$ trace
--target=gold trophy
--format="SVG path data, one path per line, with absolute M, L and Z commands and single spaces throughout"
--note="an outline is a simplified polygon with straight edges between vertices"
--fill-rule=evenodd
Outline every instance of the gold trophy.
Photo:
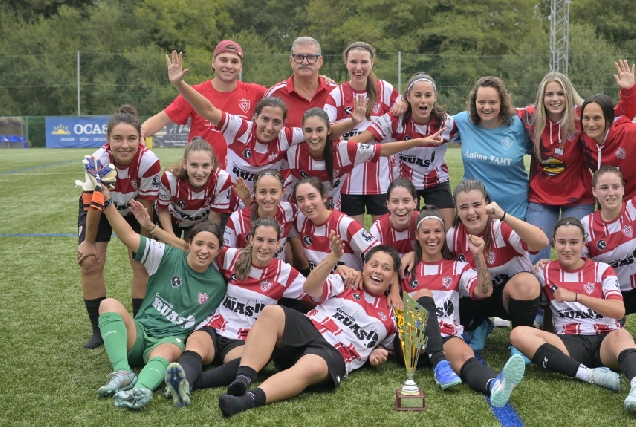
M 396 310 L 397 324 L 398 329 L 401 333 L 401 343 L 406 369 L 407 377 L 401 388 L 396 390 L 396 398 L 395 405 L 397 411 L 422 411 L 426 410 L 425 395 L 413 379 L 420 353 L 426 346 L 427 339 L 424 333 L 428 318 L 427 310 L 422 307 L 411 297 L 405 292 L 403 298 L 404 306 L 404 310 Z

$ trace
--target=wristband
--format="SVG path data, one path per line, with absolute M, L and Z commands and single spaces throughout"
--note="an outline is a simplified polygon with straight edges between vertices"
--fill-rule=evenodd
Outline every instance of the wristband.
M 504 211 L 502 218 L 500 219 L 501 223 L 502 221 L 503 223 L 506 216 L 506 212 Z
M 112 199 L 108 199 L 110 200 L 105 201 L 103 205 L 104 210 L 105 209 L 112 205 L 113 203 Z
M 155 231 L 156 233 L 157 226 L 155 223 L 154 226 L 152 229 L 148 230 L 151 235 L 154 235 Z

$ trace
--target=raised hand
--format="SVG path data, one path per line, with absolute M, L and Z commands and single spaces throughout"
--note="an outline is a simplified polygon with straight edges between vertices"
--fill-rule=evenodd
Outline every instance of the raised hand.
M 368 99 L 369 98 L 365 99 L 364 95 L 356 95 L 354 103 L 353 111 L 350 115 L 353 121 L 356 125 L 364 121 L 366 117 L 366 111 L 368 104 Z
M 338 235 L 333 231 L 331 231 L 329 237 L 331 242 L 331 246 L 332 252 L 338 259 L 341 258 L 344 253 L 344 249 L 345 245 L 344 242 L 340 236 Z
M 129 210 L 134 216 L 137 221 L 141 226 L 147 230 L 150 230 L 154 225 L 147 210 L 144 207 L 139 201 L 133 199 L 130 202 L 130 206 Z
M 182 78 L 188 73 L 188 69 L 182 70 L 182 52 L 177 53 L 175 49 L 172 53 L 172 61 L 169 56 L 170 55 L 166 55 L 167 64 L 168 72 L 168 76 L 171 83 L 176 84 L 184 79 Z
M 405 113 L 408 107 L 408 104 L 403 98 L 396 102 L 390 111 L 393 116 L 397 117 Z
M 441 146 L 440 145 L 445 142 L 444 138 L 443 138 L 442 134 L 447 128 L 442 126 L 438 131 L 431 135 L 425 138 L 419 138 L 421 142 L 420 146 L 433 147 Z
M 246 203 L 246 201 L 251 202 L 252 197 L 249 188 L 242 177 L 238 177 L 236 181 L 233 185 L 234 190 L 236 194 L 243 202 L 247 206 L 251 203 Z
M 627 60 L 620 60 L 614 64 L 618 74 L 615 74 L 614 77 L 618 86 L 622 89 L 628 89 L 635 85 L 635 64 L 632 64 L 631 71 Z
M 493 219 L 502 219 L 505 213 L 503 209 L 495 202 L 492 202 L 485 206 L 485 210 L 488 215 Z
M 485 249 L 485 243 L 484 239 L 478 236 L 473 235 L 469 235 L 468 244 L 469 249 L 474 255 L 483 253 L 484 247 Z

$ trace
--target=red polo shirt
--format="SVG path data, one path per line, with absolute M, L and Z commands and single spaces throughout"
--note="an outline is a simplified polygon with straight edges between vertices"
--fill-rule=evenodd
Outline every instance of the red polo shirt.
M 288 108 L 286 125 L 296 127 L 302 127 L 302 118 L 305 112 L 310 108 L 317 107 L 322 109 L 328 98 L 330 93 L 337 85 L 333 84 L 329 84 L 325 82 L 324 78 L 319 77 L 319 85 L 312 99 L 308 100 L 300 95 L 295 91 L 293 81 L 294 77 L 293 75 L 286 80 L 272 86 L 266 91 L 265 96 L 270 96 L 277 97 L 284 101 Z

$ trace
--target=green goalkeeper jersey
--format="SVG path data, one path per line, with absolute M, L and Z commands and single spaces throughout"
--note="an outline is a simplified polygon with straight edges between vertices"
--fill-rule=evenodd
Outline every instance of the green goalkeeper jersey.
M 141 239 L 135 259 L 144 265 L 150 275 L 145 297 L 135 319 L 143 325 L 148 336 L 158 338 L 173 336 L 185 339 L 193 330 L 217 308 L 226 292 L 227 284 L 213 264 L 203 273 L 195 272 L 187 263 L 187 254 L 183 251 L 140 235 Z

